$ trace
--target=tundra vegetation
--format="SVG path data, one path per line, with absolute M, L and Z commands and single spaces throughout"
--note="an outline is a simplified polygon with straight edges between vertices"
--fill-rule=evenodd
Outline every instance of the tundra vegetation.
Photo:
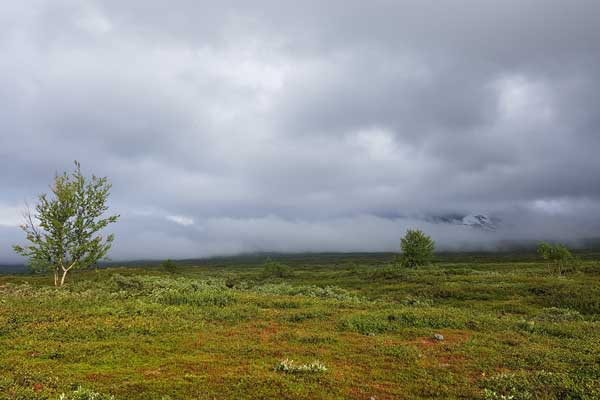
M 276 257 L 265 265 L 263 257 L 228 258 L 179 264 L 175 275 L 158 266 L 116 267 L 74 271 L 64 287 L 54 288 L 47 274 L 0 276 L 0 399 L 251 399 L 272 398 L 309 399 L 600 399 L 600 267 L 597 254 L 582 254 L 578 269 L 563 269 L 561 276 L 547 273 L 547 262 L 534 254 L 438 255 L 434 264 L 419 268 L 397 268 L 392 254 L 321 255 Z

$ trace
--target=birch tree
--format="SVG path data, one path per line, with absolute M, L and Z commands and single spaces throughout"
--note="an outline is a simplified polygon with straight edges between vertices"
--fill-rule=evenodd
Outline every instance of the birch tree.
M 62 286 L 69 271 L 88 267 L 105 258 L 115 237 L 111 234 L 105 236 L 100 232 L 110 224 L 118 221 L 119 215 L 104 216 L 108 210 L 107 201 L 110 193 L 111 185 L 106 177 L 93 176 L 88 179 L 82 175 L 79 162 L 75 161 L 75 168 L 73 172 L 56 175 L 49 194 L 41 194 L 33 211 L 28 207 L 24 214 L 25 221 L 21 226 L 29 243 L 25 246 L 17 245 L 13 246 L 15 252 L 27 258 L 31 269 L 39 272 L 52 271 L 54 276 L 54 286 Z

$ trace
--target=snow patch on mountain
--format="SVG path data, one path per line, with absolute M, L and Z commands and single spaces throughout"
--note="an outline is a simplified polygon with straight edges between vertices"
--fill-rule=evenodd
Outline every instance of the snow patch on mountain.
M 462 225 L 464 225 L 479 229 L 494 231 L 497 229 L 497 224 L 499 221 L 484 214 L 470 214 L 462 218 Z

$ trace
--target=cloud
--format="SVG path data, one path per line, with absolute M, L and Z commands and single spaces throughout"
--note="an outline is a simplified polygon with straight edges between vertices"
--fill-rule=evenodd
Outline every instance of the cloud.
M 23 221 L 22 220 L 23 209 L 18 207 L 2 205 L 0 202 L 0 226 L 7 227 L 16 227 L 20 225 Z
M 170 221 L 174 222 L 180 225 L 186 226 L 193 225 L 195 221 L 191 218 L 183 216 L 175 215 L 169 215 L 165 217 L 165 218 Z
M 598 235 L 600 194 L 600 134 L 600 83 L 599 2 L 590 0 L 464 1 L 341 1 L 292 3 L 266 0 L 251 3 L 181 1 L 177 6 L 156 2 L 36 0 L 25 5 L 10 3 L 0 16 L 0 176 L 3 227 L 0 231 L 0 261 L 14 258 L 9 245 L 23 239 L 10 210 L 46 191 L 54 173 L 70 169 L 74 158 L 81 161 L 85 172 L 109 176 L 113 184 L 112 209 L 121 214 L 113 256 L 123 258 L 151 256 L 172 258 L 255 250 L 394 250 L 407 225 L 421 226 L 434 235 L 441 247 L 489 247 L 510 237 L 571 239 Z M 505 221 L 494 235 L 426 221 L 476 213 L 490 214 Z

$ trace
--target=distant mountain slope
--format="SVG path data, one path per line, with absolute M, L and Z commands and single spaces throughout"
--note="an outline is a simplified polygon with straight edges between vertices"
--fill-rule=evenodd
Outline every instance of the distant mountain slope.
M 489 230 L 493 231 L 497 229 L 497 225 L 500 221 L 483 214 L 473 214 L 462 217 L 462 224 L 471 227 L 485 230 Z
M 426 221 L 437 224 L 441 224 L 462 225 L 478 229 L 481 229 L 489 231 L 495 231 L 502 222 L 499 218 L 489 216 L 489 215 L 481 213 L 463 214 L 454 213 L 452 214 L 433 215 L 425 218 Z

